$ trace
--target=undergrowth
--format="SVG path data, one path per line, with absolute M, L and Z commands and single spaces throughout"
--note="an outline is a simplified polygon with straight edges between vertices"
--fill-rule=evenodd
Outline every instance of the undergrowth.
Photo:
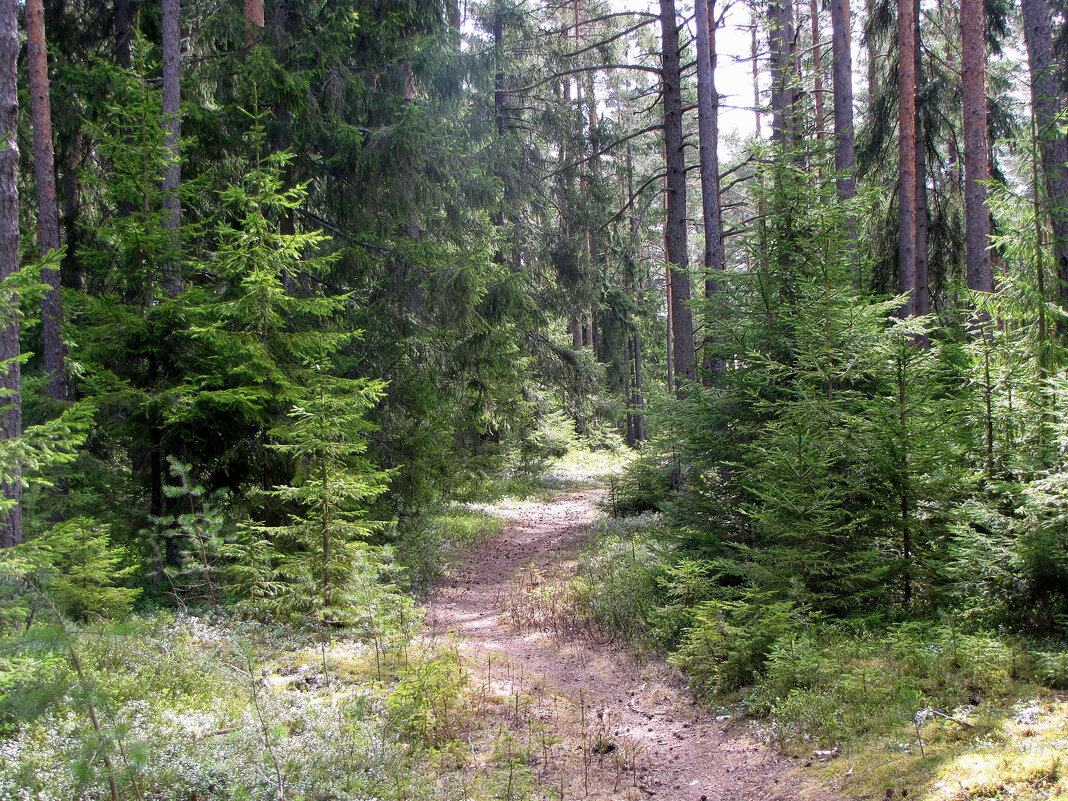
M 679 556 L 678 534 L 665 527 L 656 514 L 604 521 L 570 586 L 560 592 L 572 607 L 563 614 L 581 615 L 605 637 L 625 639 L 637 648 L 658 648 L 687 675 L 698 697 L 707 703 L 736 708 L 780 753 L 800 757 L 845 789 L 873 797 L 907 797 L 933 800 L 1018 798 L 1036 801 L 1068 794 L 1068 651 L 1062 641 L 1041 641 L 968 627 L 954 617 L 888 623 L 865 620 L 832 621 L 798 603 L 722 591 L 716 584 L 715 563 Z
M 3 801 L 93 799 L 363 799 L 397 800 L 490 798 L 506 768 L 475 768 L 466 739 L 481 717 L 454 647 L 430 647 L 400 632 L 374 642 L 336 637 L 331 631 L 307 632 L 229 618 L 206 618 L 158 613 L 118 623 L 96 623 L 68 631 L 79 668 L 54 647 L 59 632 L 36 626 L 20 642 L 4 641 L 4 665 L 28 653 L 37 657 L 35 673 L 5 684 L 0 699 L 0 797 Z M 510 799 L 524 798 L 517 787 Z

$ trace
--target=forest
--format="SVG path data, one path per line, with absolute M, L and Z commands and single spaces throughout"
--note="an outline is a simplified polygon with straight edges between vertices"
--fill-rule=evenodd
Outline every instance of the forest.
M 1068 799 L 1068 5 L 1052 0 L 748 0 L 243 0 L 0 0 L 0 795 L 0 799 L 468 801 L 538 799 Z

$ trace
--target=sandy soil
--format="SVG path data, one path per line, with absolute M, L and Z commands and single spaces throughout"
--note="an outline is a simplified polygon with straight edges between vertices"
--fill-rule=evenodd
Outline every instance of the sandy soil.
M 493 510 L 510 518 L 511 523 L 489 541 L 465 555 L 430 599 L 429 620 L 435 638 L 456 638 L 473 686 L 496 703 L 486 705 L 484 727 L 490 738 L 509 742 L 495 747 L 498 760 L 502 747 L 524 749 L 527 769 L 536 797 L 559 799 L 678 799 L 682 801 L 794 801 L 830 801 L 837 796 L 805 779 L 796 762 L 782 759 L 748 734 L 745 726 L 697 707 L 679 674 L 655 658 L 641 663 L 624 650 L 556 621 L 555 605 L 563 579 L 572 572 L 581 544 L 589 535 L 599 491 L 560 493 L 549 503 L 518 504 Z M 517 614 L 517 609 L 528 608 L 533 597 L 537 614 Z

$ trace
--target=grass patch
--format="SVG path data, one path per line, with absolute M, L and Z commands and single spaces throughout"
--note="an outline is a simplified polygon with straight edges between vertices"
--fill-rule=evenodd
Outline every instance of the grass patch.
M 505 519 L 483 509 L 457 505 L 445 509 L 424 519 L 418 529 L 405 536 L 398 548 L 397 558 L 404 567 L 410 587 L 418 592 L 426 592 L 435 580 L 442 576 L 459 555 L 492 537 L 504 525 Z

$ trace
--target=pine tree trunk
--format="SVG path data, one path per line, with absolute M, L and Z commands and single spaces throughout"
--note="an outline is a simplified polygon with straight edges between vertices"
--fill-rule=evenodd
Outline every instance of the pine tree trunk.
M 263 0 L 245 0 L 244 4 L 245 20 L 245 26 L 246 48 L 252 48 L 258 42 L 265 25 L 265 21 Z
M 164 290 L 169 297 L 176 297 L 181 292 L 181 270 L 178 258 L 179 245 L 177 232 L 181 224 L 181 204 L 179 190 L 181 169 L 180 164 L 180 91 L 181 69 L 180 0 L 162 0 L 163 99 L 162 104 L 165 131 L 164 144 L 168 157 L 163 180 L 163 228 L 171 233 L 171 260 L 165 267 Z
M 899 96 L 899 278 L 900 292 L 908 296 L 900 312 L 902 318 L 916 314 L 916 262 L 917 190 L 916 159 L 917 155 L 916 74 L 916 8 L 914 0 L 898 0 L 898 74 Z
M 706 271 L 705 289 L 707 298 L 712 298 L 719 290 L 712 272 L 725 269 L 725 258 L 723 245 L 718 152 L 718 117 L 719 99 L 715 83 L 716 56 L 715 35 L 715 0 L 696 0 L 696 27 L 700 171 L 701 179 L 704 229 L 704 267 Z M 718 360 L 707 354 L 703 361 L 703 371 L 707 380 L 719 373 L 723 365 Z
M 849 0 L 831 0 L 832 40 L 832 79 L 834 99 L 835 167 L 838 176 L 836 185 L 839 198 L 843 201 L 851 200 L 856 194 L 855 152 L 851 41 L 851 22 Z
M 661 76 L 663 91 L 665 156 L 667 170 L 666 189 L 667 213 L 665 231 L 666 259 L 671 275 L 672 359 L 674 363 L 674 378 L 676 391 L 695 378 L 695 354 L 692 315 L 689 303 L 691 297 L 688 264 L 686 221 L 686 170 L 682 124 L 681 70 L 677 20 L 673 0 L 660 0 L 660 21 L 662 33 L 662 69 Z
M 1031 80 L 1032 105 L 1040 148 L 1049 213 L 1053 235 L 1061 304 L 1068 309 L 1068 143 L 1058 124 L 1058 114 L 1066 103 L 1058 84 L 1050 25 L 1050 12 L 1047 0 L 1021 0 Z
M 919 315 L 926 315 L 930 308 L 928 242 L 929 220 L 926 159 L 927 152 L 923 109 L 917 105 L 915 125 L 916 187 L 916 236 L 915 241 L 914 314 Z M 917 29 L 914 50 L 914 57 L 917 99 L 921 96 L 926 80 L 922 62 L 922 44 L 918 27 Z M 920 13 L 920 0 L 916 0 L 914 6 L 917 21 Z
M 27 58 L 33 131 L 35 184 L 38 209 L 38 229 L 39 247 L 42 257 L 60 247 L 59 218 L 56 191 L 46 41 L 42 0 L 27 0 L 25 10 L 27 37 Z M 42 354 L 45 374 L 50 377 L 46 390 L 50 397 L 59 401 L 65 400 L 67 395 L 62 338 L 62 306 L 60 296 L 60 274 L 58 268 L 42 270 L 42 281 L 50 287 L 43 296 L 42 311 Z
M 822 57 L 822 46 L 819 6 L 819 0 L 810 0 L 810 13 L 812 48 L 813 82 L 814 104 L 816 119 L 816 135 L 818 139 L 824 139 L 824 122 L 825 118 Z
M 990 244 L 990 214 L 987 201 L 988 190 L 984 182 L 990 179 L 990 155 L 988 139 L 985 75 L 984 11 L 982 0 L 961 0 L 962 76 L 965 179 L 964 183 L 966 227 L 965 238 L 967 282 L 970 289 L 991 293 L 993 289 Z
M 770 63 L 772 80 L 771 99 L 773 117 L 772 130 L 772 140 L 785 147 L 796 142 L 798 135 L 796 116 L 797 88 L 795 78 L 795 31 L 793 6 L 790 0 L 771 0 L 769 7 L 769 21 Z
M 17 138 L 18 116 L 17 63 L 19 51 L 18 0 L 0 0 L 0 280 L 8 278 L 18 270 L 20 261 L 20 245 L 18 191 L 17 181 L 19 154 Z M 19 326 L 13 315 L 17 312 L 17 308 L 4 314 L 10 318 L 0 330 L 0 360 L 7 365 L 1 368 L 0 387 L 4 392 L 2 402 L 7 408 L 0 415 L 0 439 L 12 439 L 21 435 L 21 385 L 19 364 L 15 360 L 19 354 Z M 0 517 L 0 547 L 9 547 L 18 544 L 22 539 L 20 467 L 15 467 L 15 480 L 2 486 L 4 497 L 15 505 Z
M 759 68 L 758 23 L 756 7 L 751 7 L 750 11 L 751 33 L 751 60 L 753 91 L 755 126 L 755 135 L 758 140 L 762 138 L 761 103 L 761 96 L 759 80 Z

